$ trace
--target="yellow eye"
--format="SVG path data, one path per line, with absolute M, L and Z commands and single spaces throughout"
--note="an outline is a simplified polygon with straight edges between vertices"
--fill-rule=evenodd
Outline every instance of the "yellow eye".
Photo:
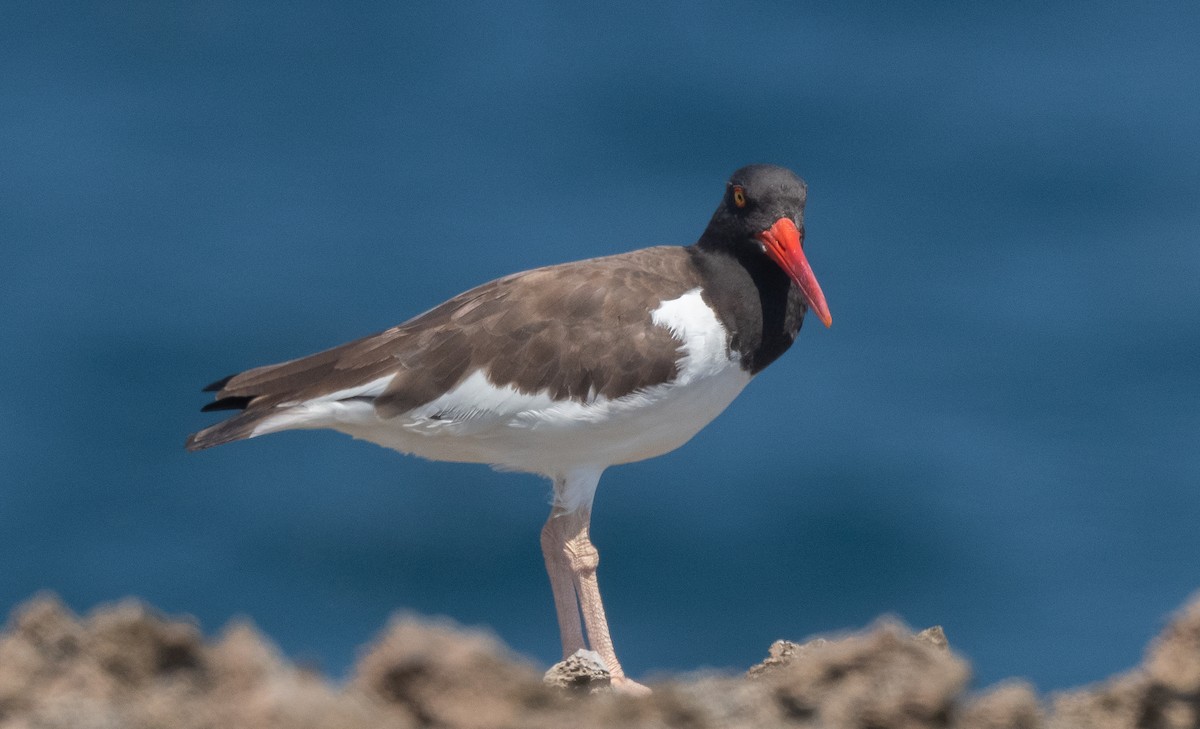
M 733 186 L 732 199 L 736 207 L 740 208 L 744 208 L 747 202 L 747 201 L 743 187 L 739 186 Z

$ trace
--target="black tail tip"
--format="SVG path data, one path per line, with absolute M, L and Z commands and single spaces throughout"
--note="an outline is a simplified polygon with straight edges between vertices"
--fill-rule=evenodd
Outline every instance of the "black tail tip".
M 249 396 L 233 396 L 218 399 L 214 402 L 206 404 L 201 408 L 201 412 L 207 412 L 233 410 L 244 410 L 254 398 Z
M 202 390 L 202 392 L 214 392 L 222 390 L 228 382 L 234 378 L 237 374 L 233 374 L 220 379 L 206 386 Z

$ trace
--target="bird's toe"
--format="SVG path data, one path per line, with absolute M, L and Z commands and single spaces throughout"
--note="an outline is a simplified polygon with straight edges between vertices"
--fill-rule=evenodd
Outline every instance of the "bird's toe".
M 646 696 L 652 693 L 651 689 L 625 676 L 620 676 L 611 678 L 611 685 L 614 691 L 620 694 L 631 696 Z

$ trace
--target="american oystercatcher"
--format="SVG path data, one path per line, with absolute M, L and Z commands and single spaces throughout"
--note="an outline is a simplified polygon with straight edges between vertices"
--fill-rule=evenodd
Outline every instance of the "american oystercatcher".
M 285 430 L 328 428 L 405 453 L 436 460 L 480 463 L 543 475 L 553 480 L 553 506 L 540 538 L 559 621 L 564 658 L 589 645 L 605 661 L 617 688 L 635 692 L 646 690 L 625 676 L 613 649 L 596 578 L 598 554 L 589 537 L 591 508 L 598 481 L 606 467 L 651 458 L 680 447 L 727 407 L 752 378 L 791 347 L 809 308 L 829 327 L 829 307 L 803 252 L 806 184 L 787 168 L 753 164 L 734 172 L 706 229 L 693 246 L 658 247 L 516 273 L 472 289 L 398 326 L 314 355 L 229 376 L 204 388 L 217 396 L 203 411 L 238 410 L 237 415 L 188 437 L 186 448 L 196 450 Z

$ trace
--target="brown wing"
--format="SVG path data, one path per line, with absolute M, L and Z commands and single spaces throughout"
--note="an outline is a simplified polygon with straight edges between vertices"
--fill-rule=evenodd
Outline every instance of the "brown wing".
M 679 344 L 666 329 L 653 325 L 650 312 L 663 300 L 677 297 L 700 284 L 684 248 L 664 247 L 532 270 L 489 282 L 389 330 L 300 359 L 250 370 L 213 384 L 218 399 L 208 409 L 245 409 L 242 414 L 190 437 L 188 449 L 200 449 L 248 436 L 256 423 L 281 403 L 300 401 L 363 385 L 390 374 L 396 375 L 386 392 L 374 399 L 381 416 L 394 417 L 435 399 L 476 370 L 483 370 L 494 385 L 510 385 L 524 392 L 548 391 L 554 398 L 582 400 L 598 395 L 613 398 L 670 380 L 676 373 Z

